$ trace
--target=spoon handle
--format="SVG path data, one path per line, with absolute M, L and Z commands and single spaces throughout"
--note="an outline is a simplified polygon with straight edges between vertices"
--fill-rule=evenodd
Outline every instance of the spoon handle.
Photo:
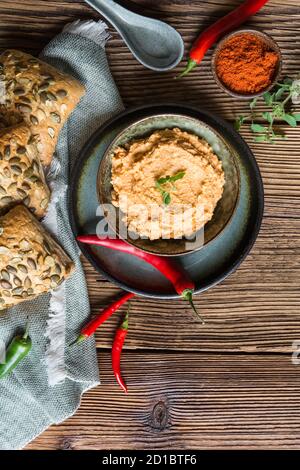
M 87 3 L 99 12 L 119 31 L 119 26 L 118 28 L 119 22 L 123 20 L 122 16 L 130 16 L 131 12 L 123 7 L 112 0 L 85 0 Z

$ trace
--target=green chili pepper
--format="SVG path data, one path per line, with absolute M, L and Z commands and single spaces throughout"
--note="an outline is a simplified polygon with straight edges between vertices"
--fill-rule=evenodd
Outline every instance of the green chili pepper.
M 30 352 L 32 345 L 31 340 L 29 336 L 29 329 L 27 323 L 26 329 L 23 336 L 16 336 L 12 341 L 8 347 L 6 351 L 6 362 L 0 365 L 0 379 L 8 375 L 23 359 Z

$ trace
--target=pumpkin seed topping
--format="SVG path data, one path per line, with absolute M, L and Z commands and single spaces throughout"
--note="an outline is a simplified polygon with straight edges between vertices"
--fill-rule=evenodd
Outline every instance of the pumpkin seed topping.
M 21 287 L 17 287 L 12 289 L 12 293 L 14 296 L 22 294 L 23 288 Z
M 17 269 L 14 267 L 10 265 L 6 265 L 8 266 L 6 268 L 8 272 L 12 274 L 16 274 L 17 273 Z
M 53 138 L 55 137 L 55 132 L 53 128 L 49 127 L 48 129 L 48 133 L 52 139 Z
M 59 98 L 63 98 L 67 96 L 67 91 L 63 89 L 59 89 L 56 93 Z
M 11 297 L 11 292 L 8 290 L 6 289 L 2 291 L 2 295 L 6 297 Z
M 48 198 L 44 198 L 41 202 L 40 204 L 42 209 L 46 209 L 47 205 L 48 207 L 48 202 L 49 202 Z
M 48 100 L 53 101 L 57 101 L 57 99 L 55 95 L 51 92 L 47 92 L 47 96 Z
M 49 82 L 45 81 L 46 82 L 41 83 L 38 88 L 38 91 L 45 91 L 49 86 Z
M 51 112 L 50 115 L 51 118 L 54 123 L 60 123 L 61 121 L 60 115 L 57 113 Z
M 3 170 L 4 177 L 5 176 L 8 178 L 12 177 L 11 176 L 11 172 L 9 168 L 7 167 L 6 166 Z
M 29 257 L 27 260 L 27 263 L 30 269 L 35 270 L 37 269 L 37 267 L 36 263 L 34 259 Z
M 2 205 L 6 205 L 11 203 L 13 200 L 14 199 L 10 196 L 5 196 L 0 198 L 2 199 L 0 200 Z
M 1 275 L 2 279 L 6 280 L 7 281 L 11 280 L 10 279 L 10 275 L 8 271 L 4 269 L 1 270 Z
M 19 271 L 26 274 L 28 273 L 28 271 L 27 267 L 23 264 L 18 264 L 18 266 L 17 266 Z
M 22 155 L 26 153 L 26 148 L 23 146 L 19 146 L 17 149 L 17 153 Z
M 50 284 L 52 288 L 53 288 L 57 287 L 60 281 L 60 277 L 57 275 L 53 275 L 50 277 L 51 283 L 52 284 Z
M 19 245 L 22 251 L 23 250 L 30 250 L 32 248 L 30 243 L 24 238 L 20 241 Z
M 25 198 L 27 193 L 23 190 L 21 188 L 17 188 L 17 192 L 20 197 Z
M 16 156 L 12 157 L 11 157 L 9 161 L 11 165 L 12 164 L 18 163 L 20 162 L 20 158 Z
M 17 107 L 20 112 L 27 114 L 27 113 L 31 113 L 32 109 L 31 106 L 24 104 L 18 104 Z
M 38 118 L 36 116 L 32 115 L 31 114 L 30 119 L 31 123 L 34 125 L 38 125 L 39 123 Z
M 49 244 L 45 239 L 43 242 L 43 246 L 45 250 L 47 253 L 47 254 L 51 255 L 51 250 Z
M 11 283 L 6 280 L 2 279 L 0 282 L 1 287 L 3 287 L 5 289 L 11 289 L 12 287 Z M 3 291 L 3 295 L 4 293 L 6 291 Z
M 27 289 L 31 287 L 32 285 L 32 283 L 29 277 L 27 275 L 24 281 L 24 287 Z
M 10 145 L 6 145 L 4 149 L 4 156 L 6 160 L 10 157 Z
M 11 170 L 14 172 L 12 173 L 18 174 L 18 175 L 22 173 L 22 169 L 19 165 L 13 164 L 15 165 L 11 165 Z
M 55 265 L 55 261 L 53 257 L 49 255 L 47 257 L 46 255 L 44 262 L 46 266 L 50 266 L 51 267 Z
M 16 89 L 15 87 L 14 93 L 16 96 L 20 96 L 25 94 L 25 89 L 22 87 L 17 87 Z
M 22 282 L 19 277 L 15 276 L 13 279 L 14 286 L 15 285 L 18 287 L 22 285 Z

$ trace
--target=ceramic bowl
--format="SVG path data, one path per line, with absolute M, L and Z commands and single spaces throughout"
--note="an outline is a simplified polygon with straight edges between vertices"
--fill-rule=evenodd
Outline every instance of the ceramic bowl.
M 193 240 L 181 239 L 163 239 L 153 240 L 137 238 L 134 233 L 128 234 L 126 241 L 131 244 L 145 251 L 165 256 L 183 255 L 201 248 L 209 243 L 222 232 L 230 220 L 235 210 L 239 193 L 239 174 L 234 149 L 217 131 L 201 121 L 185 115 L 177 114 L 157 114 L 134 122 L 120 132 L 107 149 L 100 163 L 97 180 L 97 190 L 100 204 L 105 205 L 112 203 L 111 167 L 114 150 L 119 146 L 123 146 L 131 141 L 148 136 L 155 131 L 167 128 L 171 129 L 176 127 L 201 137 L 210 144 L 214 152 L 222 162 L 222 166 L 225 174 L 225 184 L 223 194 L 215 209 L 212 219 L 198 232 Z M 120 237 L 122 223 L 122 216 L 117 208 L 117 224 L 115 220 L 115 212 L 109 211 L 105 213 L 108 222 Z
M 281 51 L 274 39 L 265 33 L 255 29 L 249 28 L 242 28 L 230 33 L 223 37 L 221 41 L 218 43 L 212 56 L 211 65 L 213 75 L 216 82 L 221 89 L 232 97 L 242 99 L 247 99 L 249 100 L 260 96 L 272 89 L 275 84 L 278 80 L 281 73 L 282 63 L 282 58 Z M 237 93 L 228 88 L 222 81 L 218 76 L 216 69 L 216 62 L 218 55 L 220 51 L 224 46 L 227 40 L 242 33 L 249 33 L 261 39 L 266 43 L 269 48 L 278 54 L 279 58 L 275 72 L 272 78 L 272 81 L 268 87 L 261 91 L 257 93 L 249 94 Z

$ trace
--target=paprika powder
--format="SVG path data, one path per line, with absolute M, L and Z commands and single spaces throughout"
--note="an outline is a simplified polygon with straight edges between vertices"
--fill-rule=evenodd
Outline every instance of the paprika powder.
M 216 72 L 219 78 L 227 88 L 236 93 L 251 95 L 263 91 L 271 84 L 279 59 L 278 53 L 270 49 L 269 45 L 262 39 L 254 34 L 247 32 L 231 36 L 225 43 L 219 52 L 216 58 Z

